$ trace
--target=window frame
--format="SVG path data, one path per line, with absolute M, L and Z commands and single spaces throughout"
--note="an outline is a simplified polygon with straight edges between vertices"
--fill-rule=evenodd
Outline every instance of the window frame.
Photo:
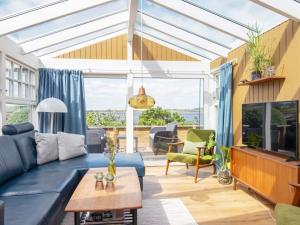
M 3 58 L 3 65 L 4 75 L 3 73 L 4 86 L 3 84 L 4 90 L 2 96 L 2 111 L 3 117 L 2 125 L 7 125 L 7 105 L 29 106 L 30 110 L 28 121 L 30 122 L 34 122 L 36 118 L 34 112 L 36 105 L 36 95 L 38 75 L 38 71 L 32 67 L 13 58 L 9 56 L 5 55 Z M 18 76 L 16 79 L 14 72 L 15 65 L 17 65 L 19 69 L 18 70 Z M 15 96 L 14 84 L 17 84 L 18 92 L 17 90 L 18 96 Z M 25 88 L 23 97 L 22 95 L 22 85 Z M 23 71 L 27 71 L 27 76 L 25 73 L 23 76 Z M 8 70 L 8 65 L 11 67 Z M 8 89 L 7 84 L 10 84 Z

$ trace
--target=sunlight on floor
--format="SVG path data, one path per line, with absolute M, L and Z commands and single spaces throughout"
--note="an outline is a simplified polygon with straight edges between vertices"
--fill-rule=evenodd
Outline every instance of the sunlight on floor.
M 235 225 L 244 224 L 249 225 L 253 224 L 258 225 L 270 225 L 275 224 L 273 216 L 273 205 L 269 203 L 254 193 L 243 186 L 239 185 L 237 191 L 232 190 L 232 185 L 225 186 L 218 183 L 216 178 L 212 176 L 212 168 L 201 169 L 198 183 L 193 183 L 194 167 L 190 167 L 190 169 L 186 170 L 185 166 L 171 166 L 169 171 L 170 171 L 168 176 L 164 176 L 164 167 L 146 167 L 146 176 L 144 182 L 144 186 L 143 199 L 151 199 L 180 198 L 199 225 L 215 225 L 226 224 Z

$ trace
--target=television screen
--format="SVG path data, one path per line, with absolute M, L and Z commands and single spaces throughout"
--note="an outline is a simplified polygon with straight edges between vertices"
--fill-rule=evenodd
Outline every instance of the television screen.
M 265 104 L 263 103 L 260 103 L 256 104 L 244 104 L 242 110 L 243 110 L 242 123 L 242 138 L 243 144 L 245 144 L 251 147 L 260 148 L 264 148 L 265 146 L 264 133 L 265 135 Z
M 279 153 L 294 158 L 298 158 L 298 101 L 283 101 L 281 102 L 277 102 L 253 104 L 244 104 L 242 107 L 242 140 L 245 145 L 259 149 L 263 149 Z
M 270 144 L 266 148 L 276 152 L 282 153 L 295 158 L 297 157 L 297 151 L 298 147 L 297 142 L 297 138 L 298 130 L 297 132 L 298 122 L 298 105 L 297 101 L 289 101 L 287 102 L 276 102 L 270 103 L 271 107 L 270 126 L 270 131 L 268 135 L 270 135 Z

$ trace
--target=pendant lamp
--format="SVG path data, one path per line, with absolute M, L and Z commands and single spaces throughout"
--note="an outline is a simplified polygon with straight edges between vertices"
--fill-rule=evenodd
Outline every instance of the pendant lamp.
M 128 103 L 132 108 L 139 109 L 148 109 L 154 106 L 155 104 L 155 102 L 154 98 L 148 95 L 146 95 L 145 89 L 143 86 L 143 1 L 141 0 L 141 69 L 142 79 L 142 83 L 141 87 L 140 87 L 137 95 L 133 96 L 130 98 Z

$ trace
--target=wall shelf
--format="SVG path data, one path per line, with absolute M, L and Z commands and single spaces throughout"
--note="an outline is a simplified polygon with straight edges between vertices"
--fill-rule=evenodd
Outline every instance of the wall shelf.
M 243 83 L 239 83 L 238 86 L 250 86 L 258 84 L 267 82 L 275 80 L 283 80 L 286 78 L 282 76 L 269 76 L 271 77 L 266 77 L 251 81 L 248 81 Z

